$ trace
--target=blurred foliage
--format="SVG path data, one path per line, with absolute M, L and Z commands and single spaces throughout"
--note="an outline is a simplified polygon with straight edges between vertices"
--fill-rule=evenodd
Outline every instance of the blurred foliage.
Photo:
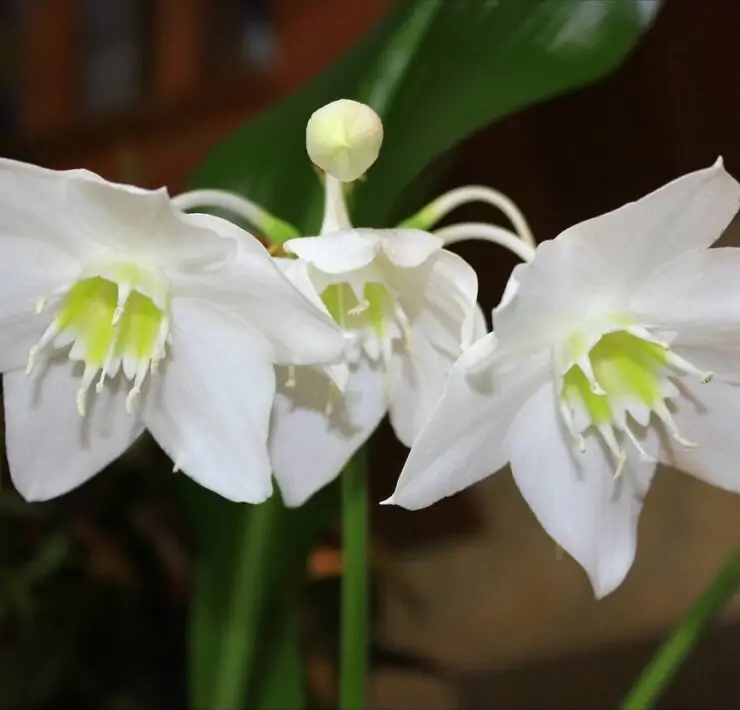
M 27 504 L 20 500 L 5 475 L 0 494 L 1 557 L 0 562 L 0 709 L 5 710 L 57 710 L 62 707 L 96 710 L 180 709 L 185 705 L 184 631 L 188 590 L 189 559 L 182 522 L 167 479 L 151 474 L 167 461 L 149 440 L 144 440 L 103 474 L 84 487 L 59 500 L 43 504 Z

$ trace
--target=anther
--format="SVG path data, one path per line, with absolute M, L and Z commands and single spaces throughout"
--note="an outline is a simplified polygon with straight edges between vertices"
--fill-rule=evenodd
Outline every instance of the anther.
M 86 401 L 88 391 L 100 367 L 86 363 L 81 381 L 81 384 L 76 396 L 76 404 L 77 410 L 80 416 L 85 416 L 86 410 Z
M 575 441 L 579 451 L 582 453 L 586 453 L 586 444 L 585 439 L 582 434 L 576 431 L 573 415 L 569 406 L 561 399 L 558 404 L 562 418 L 570 435 Z
M 682 437 L 674 420 L 665 403 L 661 401 L 654 406 L 654 411 L 660 419 L 665 425 L 672 438 L 686 448 L 697 448 L 698 444 Z
M 656 463 L 656 459 L 645 450 L 632 431 L 629 427 L 625 425 L 624 427 L 624 431 L 631 441 L 639 453 L 640 457 L 643 462 L 650 463 Z
M 701 370 L 691 363 L 674 352 L 670 350 L 667 354 L 667 363 L 682 374 L 691 375 L 699 378 L 700 382 L 705 384 L 711 381 L 714 377 L 714 373 L 710 371 L 705 371 Z
M 606 395 L 605 391 L 599 384 L 593 371 L 589 356 L 581 356 L 574 362 L 580 369 L 589 383 L 591 391 L 593 394 L 601 396 Z
M 359 315 L 366 311 L 370 306 L 370 302 L 366 299 L 362 299 L 357 305 L 347 310 L 348 315 L 353 316 Z

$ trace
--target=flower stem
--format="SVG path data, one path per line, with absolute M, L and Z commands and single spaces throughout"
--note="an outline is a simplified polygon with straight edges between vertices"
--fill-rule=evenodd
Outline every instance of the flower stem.
M 246 528 L 240 556 L 234 560 L 235 567 L 228 614 L 229 623 L 223 634 L 214 684 L 211 708 L 215 710 L 239 710 L 244 707 L 245 697 L 250 672 L 254 666 L 259 636 L 259 624 L 270 587 L 265 571 L 270 564 L 270 557 L 275 550 L 268 542 L 280 521 L 280 502 L 278 496 L 273 496 L 267 502 L 254 506 L 250 513 L 250 520 Z
M 722 609 L 740 584 L 740 548 L 733 554 L 704 594 L 694 605 L 661 648 L 644 671 L 621 706 L 622 710 L 645 710 L 653 706 L 667 685 L 675 675 L 710 622 Z
M 339 706 L 340 710 L 363 710 L 366 701 L 368 586 L 367 548 L 368 514 L 366 476 L 366 453 L 362 448 L 348 464 L 342 474 L 342 513 L 343 569 L 341 614 L 341 646 Z

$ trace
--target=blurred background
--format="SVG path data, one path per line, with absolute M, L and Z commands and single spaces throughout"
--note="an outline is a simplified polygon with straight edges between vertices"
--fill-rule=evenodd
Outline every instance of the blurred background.
M 671 470 L 662 470 L 647 499 L 636 565 L 620 590 L 597 604 L 583 572 L 557 549 L 535 521 L 506 471 L 435 507 L 414 513 L 376 506 L 374 525 L 375 596 L 372 701 L 374 708 L 614 708 L 670 626 L 681 617 L 740 541 L 740 500 Z M 182 191 L 190 172 L 217 140 L 315 75 L 362 36 L 391 4 L 383 0 L 3 0 L 0 30 L 2 70 L 0 153 L 54 168 L 87 167 L 111 179 Z M 186 619 L 193 545 L 161 453 L 147 440 L 79 491 L 48 504 L 24 505 L 4 472 L 0 496 L 0 710 L 82 708 L 110 710 L 183 708 L 186 704 Z M 734 82 L 740 6 L 733 2 L 666 1 L 655 25 L 622 68 L 597 85 L 520 112 L 479 133 L 443 159 L 439 190 L 470 182 L 491 185 L 511 196 L 522 208 L 539 239 L 550 238 L 569 225 L 636 198 L 685 172 L 706 166 L 722 154 L 730 171 L 740 175 L 740 98 Z M 739 705 L 740 603 L 734 603 L 705 639 L 662 702 L 664 707 L 729 707 Z M 331 537 L 312 555 L 308 677 L 317 707 L 331 706 L 336 673 L 331 642 L 340 562 Z M 515 259 L 489 245 L 463 245 L 457 250 L 479 270 L 483 308 L 490 310 L 499 298 Z M 371 464 L 375 501 L 389 495 L 406 453 L 384 425 L 372 441 Z M 461 216 L 475 222 L 496 219 L 486 208 L 468 207 Z M 731 226 L 725 239 L 740 246 L 740 227 Z

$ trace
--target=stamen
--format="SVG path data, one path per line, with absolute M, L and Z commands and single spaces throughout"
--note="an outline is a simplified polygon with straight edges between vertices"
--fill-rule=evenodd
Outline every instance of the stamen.
M 76 404 L 77 410 L 80 416 L 85 416 L 86 410 L 86 401 L 87 393 L 98 371 L 99 367 L 86 363 L 81 381 L 81 385 L 76 396 Z
M 401 327 L 403 334 L 403 342 L 408 352 L 412 352 L 414 348 L 413 341 L 414 340 L 412 331 L 410 321 L 402 308 L 398 307 L 396 309 L 396 317 Z
M 136 401 L 140 395 L 143 383 L 149 370 L 149 361 L 145 359 L 138 361 L 133 383 L 133 385 L 127 396 L 126 403 L 126 409 L 129 414 L 133 413 Z
M 645 450 L 632 431 L 626 424 L 623 429 L 639 453 L 641 460 L 647 463 L 655 463 L 658 461 Z
M 36 314 L 41 314 L 48 303 L 48 299 L 44 297 L 37 298 L 35 309 Z
M 617 466 L 613 474 L 613 479 L 616 480 L 620 477 L 623 471 L 626 464 L 626 455 L 624 451 L 622 451 L 619 457 L 617 462 Z
M 366 299 L 362 299 L 357 305 L 351 308 L 347 311 L 348 315 L 353 316 L 359 315 L 366 311 L 370 306 L 370 302 Z
M 584 355 L 576 359 L 575 363 L 583 373 L 589 383 L 591 391 L 593 394 L 601 396 L 606 395 L 606 393 L 603 388 L 599 385 L 594 372 L 588 355 Z
M 669 351 L 670 349 L 670 343 L 653 335 L 645 328 L 640 326 L 630 325 L 621 328 L 626 332 L 641 340 L 654 344 L 662 349 Z
M 710 371 L 703 371 L 698 368 L 688 361 L 672 351 L 666 352 L 667 363 L 681 373 L 698 377 L 701 383 L 705 384 L 711 381 L 714 377 L 714 373 Z
M 26 368 L 25 373 L 27 376 L 31 375 L 34 369 L 35 369 L 36 361 L 39 349 L 38 346 L 33 346 L 30 350 Z
M 612 426 L 609 424 L 601 424 L 596 427 L 601 434 L 607 446 L 614 457 L 618 460 L 626 454 L 617 441 Z
M 581 453 L 585 453 L 586 449 L 586 444 L 585 439 L 582 434 L 576 431 L 572 410 L 561 398 L 558 405 L 564 422 L 569 433 L 576 442 L 578 448 Z
M 694 448 L 699 447 L 697 443 L 688 440 L 682 437 L 679 432 L 676 424 L 670 412 L 664 402 L 660 401 L 653 408 L 656 414 L 665 425 L 671 437 L 686 448 Z
M 123 282 L 118 284 L 117 304 L 112 319 L 112 325 L 117 325 L 123 315 L 126 303 L 132 291 L 131 283 Z

